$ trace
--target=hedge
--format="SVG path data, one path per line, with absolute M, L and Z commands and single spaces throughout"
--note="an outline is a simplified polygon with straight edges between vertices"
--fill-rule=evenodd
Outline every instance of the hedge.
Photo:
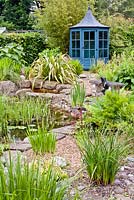
M 24 60 L 29 64 L 31 64 L 35 59 L 38 55 L 38 53 L 43 51 L 46 47 L 45 40 L 44 36 L 40 33 L 36 32 L 29 32 L 25 33 L 10 33 L 0 34 L 0 43 L 3 47 L 9 43 L 15 43 L 19 44 L 23 47 L 25 55 Z

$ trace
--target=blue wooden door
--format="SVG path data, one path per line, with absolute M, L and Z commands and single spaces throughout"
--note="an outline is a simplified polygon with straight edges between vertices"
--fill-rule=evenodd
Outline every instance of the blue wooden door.
M 97 42 L 96 37 L 96 30 L 82 30 L 82 63 L 84 67 L 85 70 L 87 70 L 91 68 L 91 66 L 95 64 L 96 63 L 97 55 L 97 47 L 96 40 Z

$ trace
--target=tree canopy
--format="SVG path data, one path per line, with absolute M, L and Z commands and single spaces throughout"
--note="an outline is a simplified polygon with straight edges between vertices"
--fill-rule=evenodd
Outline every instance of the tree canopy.
M 86 1 L 88 0 L 65 0 L 67 1 L 59 0 L 53 0 L 49 1 L 45 0 L 42 0 L 43 8 L 39 10 L 37 15 L 39 20 L 40 25 L 47 35 L 48 43 L 51 47 L 60 47 L 63 52 L 64 50 L 64 52 L 68 50 L 69 42 L 69 27 L 79 22 L 85 14 L 86 11 L 88 7 L 88 5 L 89 1 L 93 9 L 94 1 L 95 0 Z
M 25 29 L 30 28 L 29 25 L 29 16 L 32 0 L 0 0 L 0 7 L 1 7 L 0 11 L 0 15 L 4 21 L 11 23 L 14 25 L 15 29 Z

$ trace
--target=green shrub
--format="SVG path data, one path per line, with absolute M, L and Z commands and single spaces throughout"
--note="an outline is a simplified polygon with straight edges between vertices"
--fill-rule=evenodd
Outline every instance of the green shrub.
M 82 73 L 83 69 L 82 65 L 80 64 L 79 60 L 75 60 L 71 59 L 69 62 L 69 63 L 75 71 L 76 74 L 79 75 Z
M 76 75 L 75 71 L 72 67 L 68 62 L 69 58 L 68 55 L 59 53 L 54 53 L 54 55 L 50 49 L 50 53 L 49 51 L 44 51 L 38 59 L 32 63 L 31 69 L 29 74 L 29 78 L 34 80 L 38 78 L 41 78 L 45 80 L 52 80 L 63 83 L 71 83 L 76 79 Z
M 13 82 L 18 82 L 16 81 L 20 79 L 20 77 L 21 65 L 11 59 L 12 58 L 4 57 L 6 58 L 1 58 L 0 61 L 0 79 L 1 81 L 6 80 L 11 80 Z
M 98 73 L 100 77 L 107 77 L 105 78 L 109 81 L 115 81 L 119 82 L 124 83 L 126 88 L 129 89 L 134 89 L 134 69 L 133 65 L 134 61 L 134 51 L 132 47 L 131 47 L 127 49 L 120 55 L 118 55 L 114 54 L 111 60 L 106 64 L 105 65 L 102 61 L 97 63 L 97 65 L 92 68 L 92 72 L 96 72 Z
M 86 129 L 81 132 L 77 134 L 77 139 L 81 152 L 83 156 L 83 160 L 86 166 L 88 174 L 91 180 L 92 180 L 98 183 L 98 184 L 102 183 L 105 185 L 110 184 L 108 183 L 113 183 L 117 172 L 121 164 L 122 159 L 123 159 L 126 154 L 128 149 L 128 145 L 126 140 L 124 141 L 120 141 L 118 134 L 118 132 L 113 134 L 110 133 L 112 132 L 107 132 L 107 136 L 105 136 L 105 134 L 106 130 L 101 132 L 97 131 L 89 130 L 87 131 Z M 91 131 L 91 135 L 89 134 Z
M 119 66 L 120 68 L 120 69 L 116 75 L 116 81 L 120 82 L 125 84 L 125 87 L 129 89 L 134 90 L 134 50 L 132 51 L 131 51 L 128 57 L 124 54 L 122 54 L 122 61 Z
M 42 34 L 36 32 L 36 33 L 31 32 L 29 33 L 13 33 L 1 34 L 0 37 L 0 43 L 2 47 L 4 47 L 8 44 L 11 43 L 15 43 L 22 46 L 25 54 L 25 56 L 23 56 L 23 59 L 29 64 L 30 64 L 38 57 L 38 53 L 42 51 L 46 47 L 45 40 Z
M 124 128 L 120 126 L 121 124 L 121 123 L 125 122 L 128 124 L 133 124 L 134 122 L 134 99 L 130 96 L 132 95 L 126 95 L 126 94 L 122 92 L 118 93 L 117 91 L 107 91 L 105 95 L 97 99 L 96 102 L 91 105 L 86 109 L 88 109 L 90 114 L 89 115 L 87 111 L 87 116 L 85 116 L 85 123 L 88 124 L 93 124 L 94 126 L 101 127 L 105 124 L 107 127 L 108 125 L 110 129 L 115 129 L 120 128 L 124 133 Z
M 9 58 L 16 63 L 22 66 L 26 63 L 25 62 L 24 59 L 23 59 L 25 55 L 23 51 L 23 47 L 20 45 L 13 43 L 9 43 L 11 44 L 8 44 L 4 47 L 0 47 L 0 59 L 3 58 Z
M 32 164 L 29 164 L 23 161 L 18 157 L 16 162 L 14 165 L 14 161 L 12 161 L 10 156 L 10 163 L 7 167 L 7 172 L 4 168 L 4 167 L 0 161 L 0 199 L 3 200 L 10 200 L 8 199 L 17 200 L 33 200 L 37 199 L 44 200 L 63 200 L 64 198 L 67 186 L 67 182 L 63 181 L 64 180 L 59 180 L 57 174 L 51 166 L 47 169 L 41 167 L 39 162 L 37 163 L 33 162 Z
M 38 131 L 33 133 L 33 132 L 29 130 L 27 131 L 27 135 L 30 141 L 30 143 L 32 146 L 33 151 L 37 152 L 35 153 L 40 153 L 40 154 L 42 153 L 49 152 L 53 153 L 55 150 L 56 142 L 56 138 L 54 133 L 50 132 L 49 132 L 46 130 L 42 128 L 38 128 Z
M 84 84 L 80 85 L 80 83 L 76 82 L 75 82 L 71 91 L 71 103 L 73 107 L 80 106 L 78 107 L 82 107 L 85 99 L 85 89 Z

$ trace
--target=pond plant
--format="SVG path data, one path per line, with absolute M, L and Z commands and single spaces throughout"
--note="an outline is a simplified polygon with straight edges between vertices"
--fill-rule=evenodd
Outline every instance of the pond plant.
M 5 96 L 0 96 L 0 107 L 1 111 L 0 120 L 0 126 L 1 128 L 0 133 L 1 131 L 0 135 L 4 135 L 8 130 L 8 126 L 26 126 L 26 127 L 31 124 L 35 124 L 37 126 L 42 124 L 42 122 L 44 123 L 46 130 L 48 130 L 52 128 L 55 125 L 56 121 L 56 117 L 57 115 L 55 111 L 51 112 L 51 108 L 50 101 L 45 99 L 24 98 L 18 99 L 20 98 L 9 98 Z
M 36 131 L 33 132 L 29 130 L 27 130 L 27 135 L 31 145 L 34 152 L 41 154 L 45 153 L 46 152 L 54 153 L 56 145 L 56 138 L 55 134 L 50 131 L 46 130 L 47 129 L 41 128 L 39 127 L 36 133 Z

